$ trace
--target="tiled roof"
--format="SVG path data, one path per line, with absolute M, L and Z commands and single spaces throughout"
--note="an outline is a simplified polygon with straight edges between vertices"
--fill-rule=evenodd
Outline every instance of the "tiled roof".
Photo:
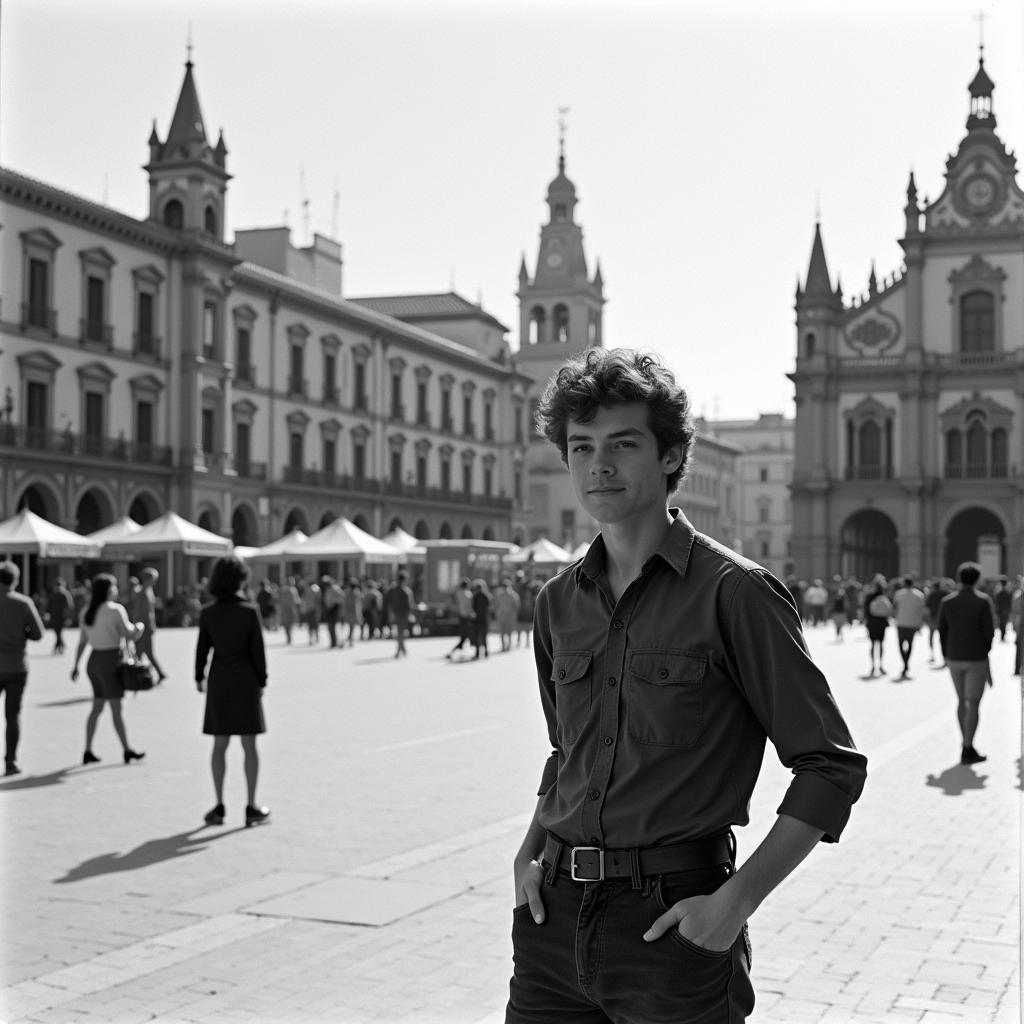
M 479 306 L 452 292 L 435 294 L 358 297 L 349 300 L 365 307 L 398 319 L 432 319 L 471 318 L 483 320 L 506 332 L 510 329 Z

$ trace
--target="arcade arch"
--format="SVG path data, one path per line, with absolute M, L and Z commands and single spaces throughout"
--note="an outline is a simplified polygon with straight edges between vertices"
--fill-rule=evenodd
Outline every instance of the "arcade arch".
M 877 509 L 863 509 L 848 517 L 840 531 L 839 571 L 845 578 L 853 577 L 862 581 L 868 581 L 879 572 L 889 578 L 899 574 L 899 554 L 898 533 L 895 525 L 890 517 Z
M 985 548 L 994 553 L 998 545 L 998 566 L 992 566 L 996 573 L 1004 573 L 1006 569 L 1006 531 L 1002 520 L 996 513 L 985 507 L 973 506 L 962 509 L 951 516 L 945 530 L 944 575 L 956 579 L 956 568 L 965 561 L 976 561 L 982 563 L 987 575 L 990 570 L 989 559 L 985 553 Z

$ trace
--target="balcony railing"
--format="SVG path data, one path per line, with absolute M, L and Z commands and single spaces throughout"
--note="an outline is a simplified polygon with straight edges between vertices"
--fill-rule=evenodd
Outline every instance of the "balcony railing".
M 236 458 L 234 462 L 234 467 L 237 474 L 240 478 L 258 481 L 267 481 L 268 466 L 266 462 L 254 462 L 247 459 L 242 459 Z
M 376 495 L 381 493 L 381 482 L 376 479 L 329 471 L 291 465 L 283 467 L 282 478 L 284 482 L 326 489 Z
M 57 335 L 57 313 L 55 309 L 36 303 L 21 303 L 21 327 L 22 331 L 29 327 L 42 329 L 48 331 L 53 335 Z
M 128 440 L 124 438 L 111 438 L 88 434 L 78 434 L 68 430 L 60 431 L 6 423 L 0 425 L 0 447 L 19 448 L 60 457 L 78 457 L 163 466 L 172 465 L 172 451 L 171 447 Z
M 368 394 L 362 393 L 355 395 L 354 404 L 354 410 L 362 412 L 367 412 L 369 408 Z
M 324 384 L 322 394 L 322 403 L 336 406 L 340 404 L 340 393 L 337 385 L 329 384 Z
M 80 343 L 99 345 L 107 349 L 113 349 L 113 326 L 99 321 L 80 317 Z
M 236 365 L 235 372 L 235 378 L 236 382 L 250 385 L 256 385 L 256 366 L 250 363 L 241 363 Z
M 400 402 L 393 402 L 391 406 L 390 417 L 393 420 L 403 422 L 405 421 L 405 405 Z
M 161 339 L 151 333 L 142 333 L 135 331 L 132 336 L 133 348 L 133 355 L 142 355 L 154 358 L 160 358 Z
M 472 420 L 467 420 L 463 426 L 463 435 L 470 438 L 475 437 L 475 426 Z
M 970 462 L 966 463 L 949 463 L 944 468 L 944 478 L 949 479 L 1004 479 L 1008 477 L 1008 466 L 1006 462 L 995 462 L 991 463 L 977 462 Z
M 454 433 L 454 421 L 452 416 L 442 416 L 441 423 L 441 430 L 450 433 Z
M 869 465 L 859 465 L 855 466 L 847 466 L 845 470 L 845 478 L 848 480 L 873 480 L 892 479 L 893 474 L 891 466 Z
M 308 392 L 308 379 L 299 376 L 289 375 L 287 385 L 287 392 L 289 396 L 294 396 L 305 397 Z
M 422 501 L 429 501 L 450 504 L 458 504 L 499 509 L 511 509 L 513 504 L 511 498 L 481 494 L 441 487 L 425 486 L 414 483 L 406 483 L 395 481 L 387 481 L 383 484 L 384 493 L 390 496 L 407 498 Z

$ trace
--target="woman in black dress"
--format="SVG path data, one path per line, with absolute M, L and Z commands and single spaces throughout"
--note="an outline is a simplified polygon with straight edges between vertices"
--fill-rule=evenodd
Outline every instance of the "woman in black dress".
M 264 643 L 259 612 L 254 604 L 246 602 L 241 592 L 248 576 L 248 570 L 236 556 L 225 556 L 216 561 L 207 587 L 214 600 L 200 611 L 195 667 L 197 690 L 203 693 L 208 655 L 214 651 L 209 673 L 203 732 L 214 737 L 211 766 L 217 804 L 205 817 L 206 824 L 223 825 L 225 813 L 223 797 L 227 747 L 231 736 L 239 735 L 244 753 L 244 767 L 247 789 L 246 826 L 264 822 L 271 812 L 255 802 L 259 765 L 255 736 L 266 731 L 261 699 L 267 678 Z

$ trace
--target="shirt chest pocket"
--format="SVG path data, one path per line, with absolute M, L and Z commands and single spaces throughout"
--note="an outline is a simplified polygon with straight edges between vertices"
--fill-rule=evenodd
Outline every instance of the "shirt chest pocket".
M 550 679 L 555 685 L 556 714 L 559 740 L 563 745 L 572 743 L 578 736 L 590 711 L 592 695 L 592 651 L 562 651 L 554 654 Z
M 628 666 L 627 718 L 630 736 L 639 743 L 660 746 L 692 747 L 698 742 L 702 729 L 702 689 L 707 660 L 705 656 L 686 652 L 659 650 L 637 650 L 631 654 Z

